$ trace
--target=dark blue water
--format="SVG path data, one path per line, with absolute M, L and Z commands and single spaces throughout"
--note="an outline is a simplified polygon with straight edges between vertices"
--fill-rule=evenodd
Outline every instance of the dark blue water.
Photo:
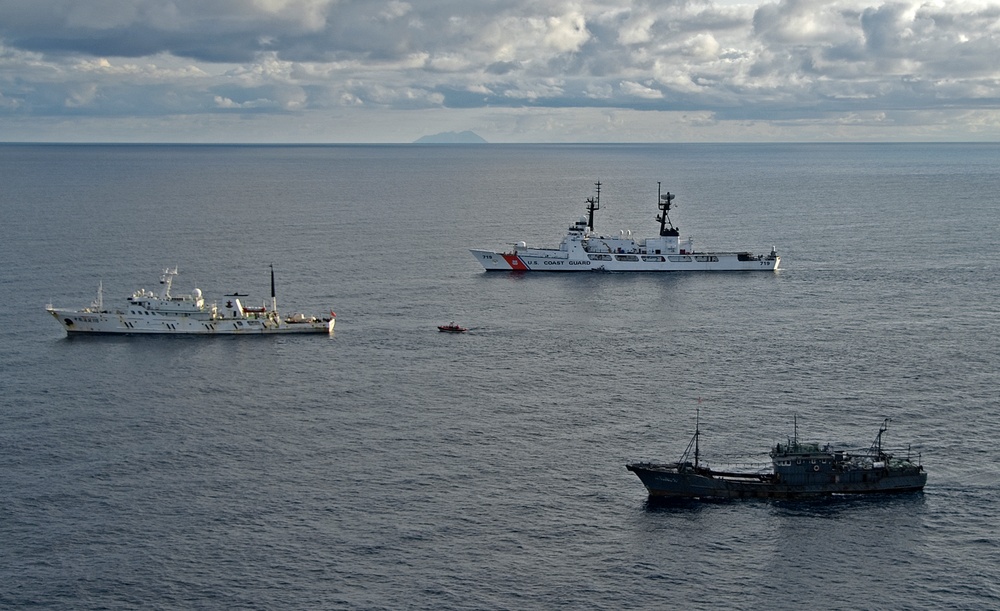
M 0 284 L 6 305 L 0 321 L 0 605 L 66 609 L 164 608 L 686 609 L 980 609 L 1000 606 L 999 468 L 992 450 L 1000 428 L 998 356 L 1000 273 L 996 194 L 1000 181 L 1000 145 L 765 145 L 196 147 L 192 146 L 0 146 Z M 817 503 L 745 502 L 650 505 L 627 460 L 676 460 L 688 441 L 700 408 L 704 456 L 756 456 L 789 434 L 796 414 L 801 438 L 867 447 L 884 417 L 892 417 L 888 441 L 920 455 L 931 477 L 923 494 Z M 673 220 L 703 248 L 780 250 L 783 270 L 776 274 L 616 275 L 486 275 L 466 249 L 514 243 L 554 244 L 580 214 L 596 180 L 604 182 L 597 229 L 653 235 L 657 181 L 678 196 Z M 266 298 L 273 262 L 284 309 L 339 314 L 334 337 L 192 338 L 67 337 L 42 307 L 88 305 L 102 280 L 107 302 L 155 284 L 162 267 L 179 266 L 175 291 L 200 287 L 210 298 L 235 290 Z M 435 326 L 453 320 L 472 328 L 465 336 L 439 334 Z

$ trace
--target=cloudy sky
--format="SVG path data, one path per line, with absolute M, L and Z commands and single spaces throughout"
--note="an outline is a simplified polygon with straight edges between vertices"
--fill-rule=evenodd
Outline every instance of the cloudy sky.
M 1000 1 L 775 0 L 576 0 L 0 0 L 0 141 L 217 142 L 410 142 L 429 133 L 470 130 L 493 142 L 898 141 L 1000 141 Z

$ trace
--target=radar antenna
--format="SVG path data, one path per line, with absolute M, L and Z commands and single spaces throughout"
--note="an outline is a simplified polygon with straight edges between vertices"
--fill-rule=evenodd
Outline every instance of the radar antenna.
M 665 194 L 661 194 L 661 183 L 658 181 L 658 209 L 662 212 L 656 217 L 660 224 L 660 236 L 679 236 L 679 229 L 673 226 L 669 218 L 669 213 L 673 199 L 675 199 L 675 195 L 668 192 Z
M 590 197 L 585 200 L 588 206 L 588 227 L 590 231 L 594 231 L 594 212 L 600 209 L 600 198 L 601 182 L 599 181 L 595 183 L 596 189 L 596 197 Z

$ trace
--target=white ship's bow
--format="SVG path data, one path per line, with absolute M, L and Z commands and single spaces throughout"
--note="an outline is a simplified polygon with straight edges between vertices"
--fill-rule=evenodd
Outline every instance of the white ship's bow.
M 469 250 L 483 266 L 486 271 L 526 271 L 529 269 L 519 257 L 514 253 L 498 253 L 493 251 L 476 249 Z

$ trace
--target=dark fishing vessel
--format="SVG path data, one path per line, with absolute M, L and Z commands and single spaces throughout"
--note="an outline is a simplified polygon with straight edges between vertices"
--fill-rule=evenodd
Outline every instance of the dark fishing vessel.
M 881 444 L 890 419 L 885 418 L 871 447 L 861 452 L 833 451 L 827 446 L 820 448 L 819 444 L 798 442 L 797 431 L 785 444 L 777 444 L 770 452 L 772 471 L 743 472 L 717 471 L 700 464 L 699 425 L 679 462 L 666 464 L 632 463 L 625 466 L 638 476 L 647 489 L 650 497 L 667 498 L 771 498 L 784 499 L 856 494 L 892 493 L 922 490 L 928 477 L 918 460 L 915 464 L 909 457 L 899 458 L 888 452 Z

